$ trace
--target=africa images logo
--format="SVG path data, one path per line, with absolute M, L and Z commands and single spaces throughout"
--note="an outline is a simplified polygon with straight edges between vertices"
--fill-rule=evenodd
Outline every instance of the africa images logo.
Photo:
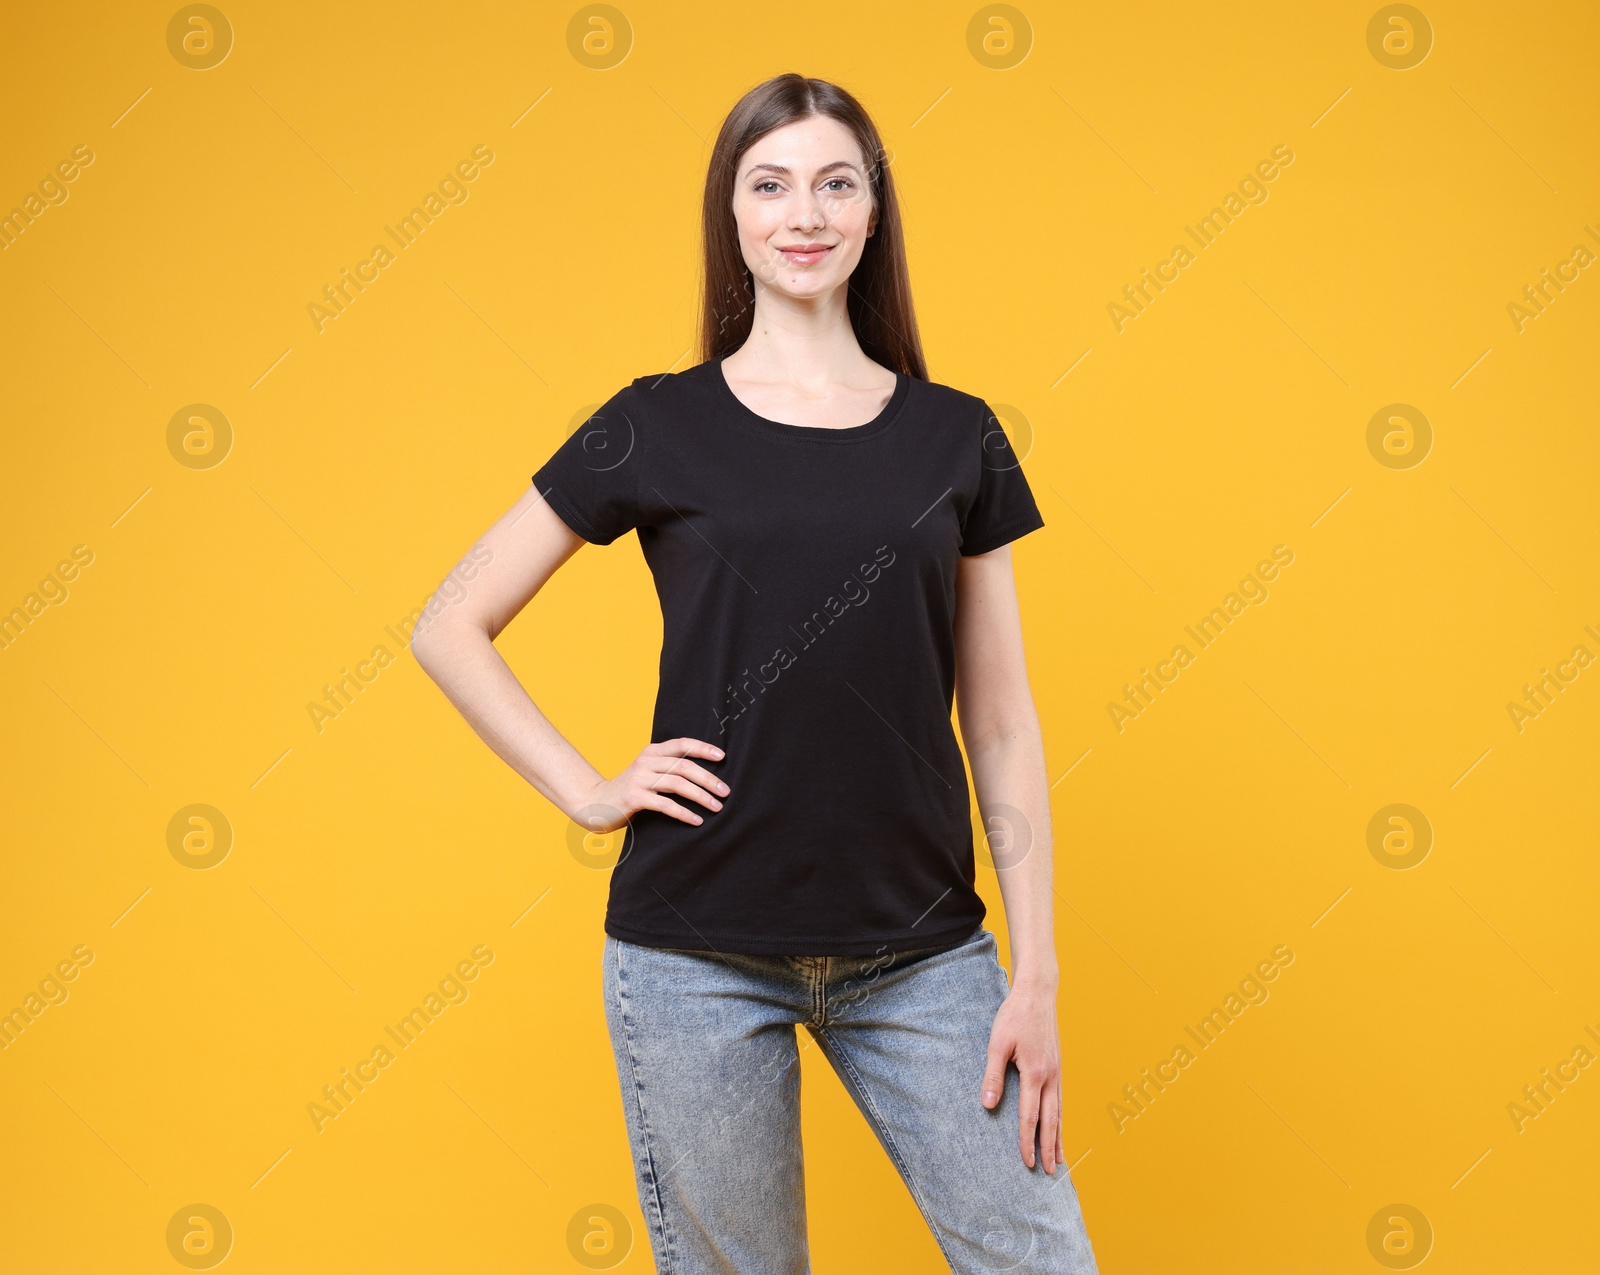
M 753 678 L 748 665 L 727 688 L 727 700 L 716 711 L 719 735 L 725 734 L 730 723 L 742 716 L 765 690 L 777 681 L 781 672 L 799 660 L 799 653 L 809 649 L 840 619 L 854 607 L 862 607 L 872 594 L 868 586 L 876 582 L 884 570 L 895 561 L 896 555 L 888 545 L 874 549 L 874 560 L 861 566 L 847 578 L 837 591 L 826 598 L 819 609 L 802 621 L 800 627 L 788 626 L 799 642 L 799 652 L 791 645 L 778 645 L 768 660 L 758 665 Z

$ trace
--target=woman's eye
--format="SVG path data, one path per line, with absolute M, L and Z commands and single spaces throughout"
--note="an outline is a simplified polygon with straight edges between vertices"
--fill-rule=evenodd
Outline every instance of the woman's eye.
M 836 182 L 841 183 L 847 188 L 851 187 L 853 184 L 848 178 L 841 178 L 830 179 L 827 184 L 831 186 Z M 843 193 L 836 190 L 834 193 Z
M 772 179 L 768 179 L 756 185 L 755 190 L 759 193 L 767 193 L 765 188 L 770 187 L 777 187 L 776 181 Z

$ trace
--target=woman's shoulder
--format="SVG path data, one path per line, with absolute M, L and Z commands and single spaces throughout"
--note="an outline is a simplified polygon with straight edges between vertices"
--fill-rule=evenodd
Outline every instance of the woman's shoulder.
M 675 371 L 659 371 L 636 377 L 618 389 L 611 402 L 617 408 L 630 410 L 645 420 L 666 423 L 686 412 L 703 412 L 704 397 L 712 388 L 705 374 L 706 364 Z
M 635 377 L 618 388 L 590 414 L 592 418 L 625 420 L 634 430 L 647 429 L 652 423 L 669 421 L 676 415 L 681 415 L 687 403 L 686 391 L 692 392 L 693 384 L 684 372 L 665 371 Z
M 931 380 L 922 383 L 932 397 L 940 403 L 953 409 L 977 411 L 985 406 L 985 401 L 980 395 L 946 383 Z
M 925 414 L 938 419 L 953 429 L 975 431 L 981 434 L 984 426 L 993 413 L 988 400 L 980 394 L 940 381 L 913 379 L 913 393 L 920 402 Z
M 714 362 L 704 362 L 684 369 L 655 372 L 635 377 L 626 388 L 632 389 L 646 395 L 655 395 L 665 400 L 682 392 L 704 389 L 711 384 L 710 375 L 715 369 Z

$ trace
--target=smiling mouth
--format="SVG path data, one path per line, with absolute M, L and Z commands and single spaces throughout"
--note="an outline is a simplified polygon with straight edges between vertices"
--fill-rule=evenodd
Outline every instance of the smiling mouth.
M 818 245 L 808 248 L 788 248 L 780 249 L 781 255 L 786 259 L 797 264 L 811 264 L 821 259 L 832 250 L 833 245 Z

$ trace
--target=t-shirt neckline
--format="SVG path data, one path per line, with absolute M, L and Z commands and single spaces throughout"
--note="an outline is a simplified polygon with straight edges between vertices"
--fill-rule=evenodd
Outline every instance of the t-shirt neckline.
M 836 428 L 798 425 L 771 420 L 753 411 L 734 393 L 723 371 L 724 355 L 713 360 L 710 370 L 719 397 L 734 416 L 748 425 L 773 435 L 800 440 L 839 443 L 854 442 L 873 437 L 889 429 L 898 418 L 909 394 L 911 377 L 896 370 L 896 385 L 887 403 L 875 418 L 858 426 Z

